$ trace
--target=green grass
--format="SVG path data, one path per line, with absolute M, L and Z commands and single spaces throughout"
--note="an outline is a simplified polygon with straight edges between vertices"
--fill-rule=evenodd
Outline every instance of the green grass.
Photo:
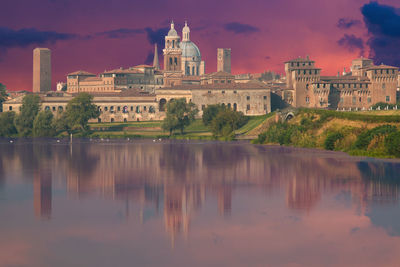
M 257 127 L 264 122 L 267 118 L 271 117 L 273 113 L 269 113 L 269 114 L 258 116 L 253 116 L 249 117 L 249 121 L 242 127 L 239 129 L 235 131 L 235 133 L 240 135 L 245 134 L 249 132 Z

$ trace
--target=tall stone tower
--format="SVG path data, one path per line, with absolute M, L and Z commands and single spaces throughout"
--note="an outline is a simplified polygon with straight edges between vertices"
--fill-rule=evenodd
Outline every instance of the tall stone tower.
M 231 73 L 231 49 L 229 48 L 218 48 L 217 51 L 217 71 L 223 71 L 229 73 Z
M 33 92 L 36 93 L 43 92 L 51 90 L 51 53 L 50 49 L 46 48 L 35 48 L 33 51 Z
M 182 83 L 182 75 L 181 62 L 182 50 L 180 47 L 180 38 L 175 29 L 174 28 L 174 21 L 171 22 L 171 27 L 168 34 L 165 38 L 165 49 L 163 49 L 164 61 L 164 85 L 169 86 L 178 85 Z
M 155 45 L 154 57 L 153 62 L 153 66 L 155 70 L 160 70 L 160 66 L 158 57 L 158 53 L 157 42 Z

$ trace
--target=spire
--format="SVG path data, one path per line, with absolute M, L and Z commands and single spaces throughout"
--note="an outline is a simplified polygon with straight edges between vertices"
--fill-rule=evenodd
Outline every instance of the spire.
M 160 70 L 159 59 L 158 60 L 158 55 L 157 42 L 155 45 L 154 57 L 153 62 L 153 66 L 155 70 Z
M 174 29 L 174 23 L 172 19 L 171 22 L 171 29 Z
M 185 21 L 185 26 L 183 27 L 182 34 L 182 41 L 190 41 L 190 29 L 187 24 L 187 21 Z

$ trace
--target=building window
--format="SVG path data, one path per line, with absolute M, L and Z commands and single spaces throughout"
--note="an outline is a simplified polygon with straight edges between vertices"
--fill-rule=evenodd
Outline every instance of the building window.
M 50 110 L 50 108 L 51 107 L 47 106 L 45 108 L 46 112 L 48 110 Z
M 250 96 L 247 96 L 246 99 L 249 100 L 250 100 Z
M 237 111 L 237 104 L 235 102 L 233 105 L 233 110 L 236 111 Z
M 227 105 L 230 110 L 231 108 L 231 103 L 227 103 L 229 104 Z
M 222 94 L 225 94 L 225 91 L 222 91 Z
M 362 102 L 362 98 L 360 96 L 359 98 L 359 102 Z
M 56 107 L 54 105 L 52 108 L 53 109 L 51 110 L 55 112 L 56 111 Z
M 382 89 L 386 89 L 386 84 L 384 82 L 382 85 Z
M 231 83 L 231 80 L 228 80 L 227 83 Z
M 144 105 L 143 110 L 146 111 L 147 109 L 146 105 L 145 107 Z
M 264 110 L 267 110 L 267 105 L 264 105 Z
M 307 103 L 311 102 L 309 101 L 310 99 L 307 95 L 306 99 L 306 103 Z
M 371 97 L 368 97 L 367 100 L 368 103 L 371 103 Z
M 117 111 L 120 111 L 121 110 L 119 105 L 117 108 Z
M 202 112 L 205 108 L 205 105 L 202 105 L 201 108 Z
M 356 97 L 354 95 L 352 98 L 352 103 L 355 104 L 356 102 Z
M 130 111 L 133 111 L 133 106 L 131 106 L 130 109 Z
M 136 113 L 140 113 L 140 106 L 136 106 Z
M 12 111 L 12 106 L 9 106 L 9 111 Z
M 267 96 L 263 96 L 263 99 L 266 100 L 267 98 Z
M 390 96 L 386 96 L 386 102 L 390 102 Z
M 211 94 L 211 91 L 208 91 L 208 94 Z
M 236 90 L 232 92 L 235 94 L 238 92 Z
M 246 108 L 247 111 L 251 110 L 250 109 L 250 105 L 248 104 Z
M 108 111 L 108 107 L 107 106 L 103 108 L 105 109 L 103 110 Z

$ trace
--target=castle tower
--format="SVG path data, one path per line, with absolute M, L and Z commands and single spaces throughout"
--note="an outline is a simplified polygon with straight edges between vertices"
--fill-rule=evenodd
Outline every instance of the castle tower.
M 218 72 L 221 71 L 229 73 L 231 73 L 231 49 L 229 48 L 218 48 L 217 51 L 217 70 Z
M 33 51 L 33 92 L 36 93 L 50 91 L 51 89 L 51 53 L 50 49 L 46 48 L 35 48 Z
M 171 22 L 171 27 L 168 34 L 165 38 L 165 49 L 163 50 L 164 60 L 164 86 L 170 86 L 177 85 L 181 84 L 182 79 L 181 60 L 182 51 L 180 47 L 180 38 L 175 29 L 174 28 L 174 21 Z
M 159 59 L 158 60 L 158 55 L 157 42 L 155 45 L 154 58 L 153 62 L 153 66 L 155 70 L 160 70 Z

